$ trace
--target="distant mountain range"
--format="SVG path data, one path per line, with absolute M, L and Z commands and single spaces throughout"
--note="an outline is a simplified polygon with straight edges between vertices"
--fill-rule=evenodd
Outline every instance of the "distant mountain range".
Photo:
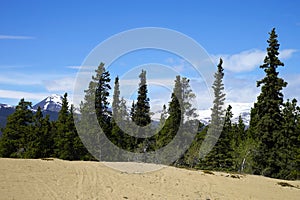
M 51 121 L 57 120 L 58 116 L 58 112 L 60 111 L 62 105 L 62 101 L 63 97 L 61 95 L 53 94 L 44 99 L 40 102 L 36 104 L 32 107 L 32 111 L 35 113 L 39 106 L 40 108 L 41 106 L 42 112 L 44 116 L 49 115 Z M 17 106 L 13 106 L 6 104 L 0 104 L 0 127 L 4 127 L 6 123 L 7 119 L 7 117 L 15 111 L 16 107 Z
M 231 105 L 232 107 L 233 118 L 232 119 L 232 123 L 238 123 L 239 117 L 241 114 L 241 117 L 245 125 L 248 126 L 250 122 L 250 115 L 251 107 L 254 105 L 251 103 L 229 103 L 226 105 Z M 210 123 L 211 117 L 211 109 L 203 109 L 197 111 L 198 117 L 199 120 L 206 125 L 207 125 Z M 158 111 L 158 112 L 153 113 L 152 118 L 153 120 L 158 121 L 159 121 L 162 111 Z
M 56 120 L 58 117 L 58 113 L 60 110 L 62 106 L 62 101 L 63 97 L 62 96 L 57 94 L 54 94 L 49 96 L 33 106 L 32 109 L 34 112 L 39 108 L 37 107 L 41 107 L 44 116 L 48 115 L 50 116 L 50 120 Z M 240 114 L 242 118 L 246 126 L 247 125 L 248 127 L 250 120 L 250 114 L 251 106 L 254 104 L 248 103 L 229 103 L 232 107 L 233 117 L 232 122 L 237 124 L 238 120 Z M 0 127 L 4 127 L 6 123 L 7 117 L 15 111 L 15 106 L 11 106 L 6 104 L 0 104 Z M 199 120 L 206 125 L 210 123 L 211 116 L 211 111 L 210 109 L 207 109 L 203 110 L 198 110 L 197 112 L 199 116 Z M 159 121 L 161 113 L 161 111 L 154 112 L 152 117 L 153 121 Z

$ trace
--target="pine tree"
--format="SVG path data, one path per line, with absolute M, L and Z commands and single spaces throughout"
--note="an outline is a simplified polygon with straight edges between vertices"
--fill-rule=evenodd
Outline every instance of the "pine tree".
M 231 123 L 231 119 L 233 115 L 231 109 L 233 108 L 229 105 L 226 111 L 225 117 L 224 120 L 224 125 L 220 136 L 216 144 L 213 148 L 211 152 L 205 157 L 200 164 L 200 167 L 204 169 L 227 171 L 232 171 L 234 163 L 232 155 L 233 155 L 233 147 L 232 149 L 231 143 L 233 139 L 233 128 Z
M 121 105 L 120 97 L 119 80 L 119 79 L 118 75 L 115 79 L 114 86 L 114 92 L 113 96 L 112 109 L 113 115 L 115 119 L 119 117 L 120 117 L 120 103 Z
M 163 109 L 161 113 L 159 124 L 159 125 L 160 130 L 163 126 L 167 118 L 167 114 L 168 115 L 166 106 L 164 103 L 163 108 Z
M 70 158 L 68 159 L 73 160 L 90 160 L 94 158 L 91 156 L 82 142 L 80 137 L 79 136 L 77 130 L 75 126 L 75 122 L 74 117 L 75 116 L 74 111 L 75 109 L 73 105 L 70 106 L 69 113 L 67 122 L 68 130 L 67 135 L 68 139 L 71 143 L 71 147 L 69 150 Z
M 300 135 L 300 130 L 297 123 L 300 117 L 300 109 L 297 105 L 297 100 L 293 99 L 290 103 L 289 99 L 284 105 L 282 113 L 283 115 L 283 120 L 282 133 L 278 139 L 277 147 L 279 152 L 280 164 L 281 168 L 277 178 L 286 179 L 296 179 L 300 177 L 300 167 L 299 162 L 297 165 L 297 157 L 299 154 L 300 144 L 298 139 Z
M 254 155 L 254 173 L 272 177 L 277 177 L 280 170 L 279 161 L 279 154 L 278 147 L 280 135 L 282 131 L 282 126 L 283 118 L 280 107 L 283 105 L 283 95 L 281 91 L 288 84 L 283 79 L 278 77 L 277 67 L 285 65 L 278 59 L 279 51 L 279 46 L 275 29 L 272 29 L 268 42 L 267 55 L 264 60 L 264 64 L 259 67 L 265 70 L 266 75 L 263 79 L 257 82 L 257 87 L 261 87 L 261 94 L 257 97 L 257 101 L 254 105 L 254 107 L 251 111 L 251 117 L 249 134 L 254 138 L 255 138 L 259 146 Z
M 134 121 L 135 117 L 135 115 L 136 105 L 134 101 L 133 100 L 130 112 L 130 116 L 132 121 Z
M 137 102 L 134 109 L 134 116 L 133 120 L 136 124 L 137 125 L 142 127 L 146 126 L 151 123 L 149 98 L 148 99 L 147 92 L 148 94 L 146 79 L 146 71 L 142 70 L 141 74 L 139 76 L 140 80 L 138 92 Z
M 78 135 L 74 122 L 74 107 L 72 104 L 70 109 L 69 109 L 67 97 L 67 93 L 65 93 L 62 102 L 62 107 L 59 113 L 58 120 L 56 121 L 56 125 L 55 148 L 55 154 L 58 158 L 63 159 L 69 160 L 90 159 L 87 157 L 89 157 L 88 153 L 81 141 L 81 140 Z
M 95 71 L 97 75 L 93 76 L 91 81 L 90 81 L 88 89 L 84 91 L 85 93 L 84 101 L 81 102 L 80 107 L 81 116 L 77 124 L 78 129 L 81 134 L 81 138 L 84 144 L 92 155 L 101 160 L 105 160 L 106 157 L 109 152 L 105 152 L 105 148 L 106 142 L 104 134 L 110 135 L 111 130 L 110 117 L 110 113 L 108 109 L 109 103 L 107 99 L 109 95 L 110 86 L 109 85 L 110 77 L 109 79 L 109 74 L 106 70 L 103 63 L 101 63 Z M 96 114 L 94 113 L 96 109 Z
M 62 106 L 60 112 L 59 110 L 58 120 L 56 121 L 56 125 L 57 131 L 56 129 L 55 144 L 55 148 L 54 150 L 55 156 L 61 159 L 66 159 L 71 160 L 73 156 L 69 155 L 72 148 L 72 141 L 69 140 L 68 135 L 69 129 L 68 122 L 70 113 L 69 112 L 68 102 L 67 97 L 67 93 L 65 93 L 62 102 Z
M 182 102 L 182 89 L 181 80 L 180 76 L 176 76 L 174 89 L 171 95 L 171 101 L 169 102 L 168 115 L 169 115 L 164 124 L 164 125 L 160 131 L 156 136 L 156 148 L 158 149 L 164 146 L 170 142 L 176 135 L 179 129 L 179 127 L 182 121 L 182 114 L 181 107 L 182 109 L 180 102 Z
M 222 131 L 224 122 L 224 114 L 225 110 L 223 109 L 225 98 L 223 79 L 224 75 L 224 70 L 222 66 L 224 60 L 220 59 L 220 61 L 217 67 L 217 71 L 214 75 L 215 80 L 212 86 L 212 88 L 214 92 L 214 98 L 211 117 L 211 123 L 209 124 L 209 128 L 206 137 L 202 146 L 200 150 L 200 158 L 203 159 L 210 151 L 216 143 Z
M 119 147 L 125 146 L 124 145 L 124 134 L 122 130 L 120 129 L 119 124 L 120 126 L 123 119 L 123 114 L 125 113 L 122 113 L 120 95 L 119 82 L 119 78 L 117 77 L 116 76 L 114 86 L 114 90 L 112 106 L 113 115 L 112 124 L 112 132 L 110 137 L 110 141 Z
M 25 157 L 30 158 L 44 158 L 52 156 L 54 146 L 53 135 L 51 131 L 51 124 L 49 119 L 49 115 L 48 115 L 44 118 L 40 107 L 39 106 L 36 112 L 33 117 L 33 120 L 31 132 L 29 134 L 28 149 L 25 153 Z
M 237 124 L 233 124 L 232 129 L 232 135 L 231 146 L 233 150 L 232 157 L 233 155 L 233 168 L 235 171 L 242 172 L 244 171 L 245 162 L 246 162 L 245 158 L 246 154 L 249 154 L 249 150 L 248 146 L 250 146 L 246 144 L 247 139 L 246 136 L 246 131 L 245 129 L 246 127 L 240 114 L 239 116 L 238 122 Z M 244 161 L 244 165 L 243 163 Z
M 109 101 L 108 103 L 109 91 L 111 88 L 109 84 L 110 80 L 110 73 L 105 69 L 104 64 L 105 63 L 101 63 L 96 71 L 96 77 L 93 77 L 93 81 L 97 82 L 95 94 L 95 105 L 96 115 L 98 119 L 100 125 L 106 134 L 110 134 L 109 133 L 111 129 L 110 124 L 110 112 L 108 109 Z
M 198 118 L 198 114 L 196 114 L 196 108 L 192 106 L 194 105 L 192 104 L 196 97 L 194 93 L 193 93 L 189 83 L 191 81 L 185 77 L 184 76 L 181 80 L 182 90 L 182 100 L 183 106 L 182 104 L 183 109 L 183 113 L 185 121 L 187 121 L 194 120 L 197 116 Z
M 3 134 L 0 141 L 0 155 L 3 157 L 12 157 L 25 158 L 25 152 L 29 149 L 28 145 L 29 135 L 31 131 L 31 125 L 33 118 L 33 114 L 31 110 L 32 105 L 31 102 L 26 101 L 23 99 L 21 99 L 14 113 L 8 116 L 6 126 L 3 131 Z

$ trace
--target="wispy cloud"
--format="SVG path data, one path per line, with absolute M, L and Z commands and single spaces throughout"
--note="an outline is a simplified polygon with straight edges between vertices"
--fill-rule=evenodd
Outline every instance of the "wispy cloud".
M 16 74 L 16 73 L 12 76 L 7 73 L 3 73 L 5 74 L 0 75 L 0 82 L 1 84 L 18 85 L 39 85 L 43 83 L 39 80 L 37 79 L 32 79 L 32 75 L 20 74 Z
M 161 79 L 157 78 L 159 79 L 147 79 L 147 84 L 149 85 L 153 84 L 154 85 L 158 85 L 173 86 L 174 84 L 174 79 Z M 120 85 L 125 86 L 123 87 L 131 86 L 135 86 L 137 87 L 140 81 L 139 79 L 121 79 L 120 81 Z
M 49 92 L 54 92 L 61 91 L 65 92 L 68 91 L 72 91 L 74 88 L 75 83 L 76 79 L 75 77 L 65 77 L 60 79 L 50 80 L 44 81 L 44 84 L 46 88 Z
M 29 36 L 23 36 L 9 35 L 0 35 L 0 40 L 10 40 L 8 39 L 13 40 L 24 40 L 31 39 L 35 39 L 35 37 Z
M 241 52 L 236 54 L 230 55 L 227 54 L 213 55 L 212 58 L 217 61 L 220 57 L 223 59 L 223 66 L 224 68 L 233 72 L 244 72 L 251 71 L 261 65 L 266 55 L 266 51 L 261 50 L 257 49 L 252 49 L 250 50 L 243 51 Z M 293 49 L 285 49 L 281 51 L 280 52 L 279 58 L 283 59 L 287 59 L 291 57 L 297 50 Z
M 21 91 L 9 90 L 0 90 L 0 98 L 15 99 L 19 99 L 24 98 L 30 100 L 40 100 L 48 96 L 49 95 L 48 93 L 44 93 L 28 92 Z
M 85 70 L 95 70 L 96 68 L 96 66 L 68 66 L 65 68 L 78 70 L 80 69 Z

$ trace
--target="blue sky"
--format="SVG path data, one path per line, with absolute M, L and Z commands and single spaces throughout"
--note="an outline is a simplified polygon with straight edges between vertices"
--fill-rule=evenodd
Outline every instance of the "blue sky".
M 66 92 L 72 94 L 75 80 L 78 69 L 92 49 L 111 36 L 130 29 L 146 27 L 160 27 L 176 30 L 194 39 L 206 50 L 216 64 L 219 57 L 224 58 L 226 92 L 228 102 L 254 102 L 259 91 L 256 87 L 256 80 L 261 79 L 265 73 L 258 67 L 262 62 L 267 45 L 268 33 L 274 26 L 278 32 L 282 60 L 286 66 L 280 69 L 280 76 L 290 83 L 284 91 L 286 98 L 296 97 L 300 101 L 300 14 L 299 9 L 300 3 L 292 0 L 280 1 L 236 1 L 232 0 L 224 1 L 173 1 L 169 0 L 161 1 L 66 1 L 30 1 L 1 0 L 0 7 L 0 103 L 17 104 L 20 98 L 24 97 L 34 103 L 38 102 L 48 95 L 53 93 L 62 94 Z M 185 71 L 188 66 L 181 58 L 165 53 L 150 52 L 144 51 L 143 53 L 121 58 L 116 64 L 135 67 L 144 63 L 155 62 Z M 156 102 L 167 102 L 170 95 L 161 95 L 152 92 L 152 99 Z M 112 79 L 117 74 L 126 72 L 111 68 Z

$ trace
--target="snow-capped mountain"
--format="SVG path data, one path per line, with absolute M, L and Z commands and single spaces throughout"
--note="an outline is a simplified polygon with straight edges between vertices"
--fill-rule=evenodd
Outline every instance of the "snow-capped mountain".
M 254 105 L 251 103 L 229 103 L 223 107 L 225 107 L 225 108 L 230 104 L 232 107 L 232 111 L 233 115 L 232 119 L 232 123 L 238 123 L 239 116 L 241 115 L 244 124 L 248 126 L 250 122 L 250 113 L 251 107 Z M 211 117 L 211 109 L 204 109 L 200 110 L 197 110 L 198 118 L 203 124 L 207 125 L 210 123 Z M 153 113 L 152 118 L 153 121 L 159 121 L 161 116 L 162 110 L 160 110 Z
M 2 128 L 6 125 L 7 117 L 12 114 L 15 110 L 15 107 L 13 106 L 11 106 L 7 104 L 1 104 L 0 102 L 0 128 Z M 1 132 L 0 130 L 0 134 L 1 136 Z
M 33 106 L 32 111 L 35 113 L 39 106 L 40 106 L 42 110 L 44 116 L 49 115 L 51 121 L 53 121 L 57 120 L 58 116 L 58 114 L 62 106 L 62 101 L 63 97 L 62 96 L 57 94 L 54 94 L 49 96 L 40 102 Z M 0 128 L 5 126 L 6 125 L 7 117 L 10 115 L 15 112 L 16 106 L 11 106 L 7 104 L 1 104 L 0 102 Z M 1 136 L 1 131 L 0 134 Z
M 225 108 L 229 105 L 233 106 L 232 107 L 232 111 L 233 115 L 232 119 L 232 123 L 238 123 L 239 116 L 241 115 L 242 121 L 243 119 L 244 124 L 248 126 L 250 122 L 250 115 L 251 107 L 254 105 L 251 103 L 228 103 L 225 107 Z M 198 110 L 199 120 L 203 123 L 208 125 L 211 119 L 211 110 L 209 109 L 205 109 L 207 110 Z
M 62 101 L 63 97 L 62 96 L 57 94 L 54 94 L 49 96 L 40 102 L 33 106 L 33 109 L 36 110 L 39 108 L 37 107 L 41 107 L 42 110 L 45 111 L 59 112 L 62 106 Z
M 7 108 L 5 109 L 14 108 L 13 106 L 6 104 L 1 104 L 0 102 L 0 109 L 4 109 Z

